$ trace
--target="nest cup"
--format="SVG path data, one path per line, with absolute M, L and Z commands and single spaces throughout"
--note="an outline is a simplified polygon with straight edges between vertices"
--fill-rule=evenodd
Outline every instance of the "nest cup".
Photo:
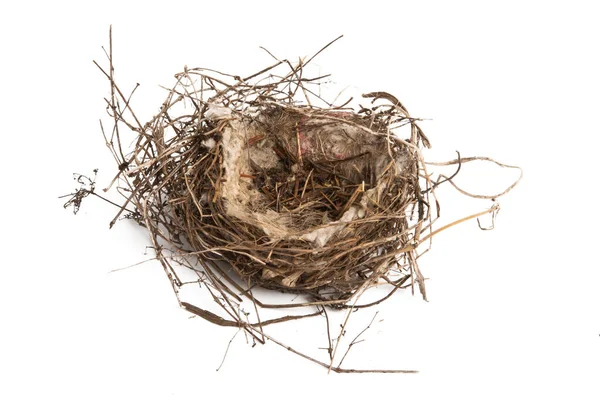
M 226 278 L 244 288 L 250 285 L 285 291 L 308 293 L 318 301 L 346 301 L 361 289 L 382 282 L 393 284 L 395 290 L 411 279 L 423 285 L 413 249 L 421 228 L 429 218 L 428 191 L 420 184 L 422 165 L 420 146 L 429 144 L 419 127 L 396 98 L 381 91 L 365 95 L 368 105 L 318 106 L 312 103 L 295 75 L 263 84 L 231 75 L 229 84 L 204 69 L 191 69 L 181 74 L 160 111 L 139 133 L 127 172 L 136 187 L 133 202 L 140 202 L 140 214 L 150 231 L 185 253 L 198 257 L 200 265 L 211 274 L 226 275 L 227 271 L 215 263 L 225 262 L 235 270 L 240 279 Z M 297 100 L 299 93 L 306 96 L 306 100 Z M 289 87 L 293 82 L 298 88 L 293 92 Z

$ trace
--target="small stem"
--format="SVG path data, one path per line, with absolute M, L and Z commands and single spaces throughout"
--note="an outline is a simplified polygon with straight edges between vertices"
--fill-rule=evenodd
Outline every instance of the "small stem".
M 111 204 L 132 214 L 133 214 L 137 213 L 133 211 L 128 209 L 109 200 L 97 194 L 93 191 L 89 190 L 90 195 L 91 195 L 95 196 Z

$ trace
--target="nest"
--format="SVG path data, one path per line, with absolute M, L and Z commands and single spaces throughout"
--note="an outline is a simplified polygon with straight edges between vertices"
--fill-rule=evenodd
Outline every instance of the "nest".
M 306 77 L 305 69 L 314 57 L 294 65 L 283 60 L 245 78 L 203 68 L 187 69 L 178 75 L 158 113 L 143 125 L 130 107 L 131 97 L 124 95 L 115 82 L 111 43 L 108 72 L 98 66 L 110 81 L 111 94 L 106 104 L 114 122 L 112 133 L 102 132 L 120 169 L 109 188 L 116 184 L 125 199 L 111 226 L 121 217 L 132 218 L 148 229 L 158 258 L 167 274 L 182 307 L 214 323 L 242 328 L 259 343 L 269 339 L 285 346 L 265 333 L 262 326 L 326 313 L 326 308 L 353 310 L 378 304 L 401 288 L 417 286 L 426 299 L 424 280 L 417 264 L 417 247 L 445 228 L 486 213 L 496 214 L 497 205 L 434 231 L 431 224 L 439 217 L 439 206 L 433 191 L 445 180 L 453 184 L 452 177 L 431 180 L 420 150 L 430 145 L 418 124 L 396 97 L 384 92 L 368 93 L 337 106 L 316 93 L 315 87 L 325 83 L 327 76 Z M 219 314 L 181 300 L 179 292 L 186 283 L 179 275 L 176 266 L 190 268 L 220 307 Z M 244 297 L 256 307 L 267 308 L 313 307 L 317 311 L 304 315 L 294 315 L 250 323 L 239 307 Z M 303 295 L 305 300 L 283 304 L 259 300 L 252 291 L 259 287 Z M 357 300 L 369 288 L 384 284 L 390 288 L 386 295 L 360 305 Z M 329 364 L 311 360 L 339 372 L 345 371 L 332 363 L 346 325 L 347 317 L 334 347 L 330 342 Z M 78 209 L 83 197 L 95 194 L 92 180 L 90 188 L 78 190 L 67 203 Z M 127 153 L 123 125 L 135 134 Z M 494 160 L 476 157 L 459 159 L 441 165 L 452 165 L 474 160 Z
M 428 196 L 420 182 L 422 172 L 420 147 L 428 142 L 415 121 L 397 99 L 386 93 L 372 93 L 364 96 L 387 103 L 353 109 L 349 107 L 322 107 L 296 101 L 291 85 L 302 91 L 299 66 L 277 82 L 260 83 L 252 79 L 229 76 L 233 81 L 227 82 L 202 69 L 190 69 L 177 76 L 178 81 L 157 115 L 139 131 L 135 151 L 121 166 L 136 188 L 130 201 L 141 203 L 140 212 L 147 226 L 152 232 L 198 256 L 202 262 L 226 261 L 244 282 L 271 289 L 308 293 L 319 301 L 346 300 L 358 290 L 384 279 L 392 272 L 414 274 L 422 286 L 422 280 L 416 262 L 410 253 L 429 214 Z M 408 125 L 409 137 L 399 137 L 394 129 Z

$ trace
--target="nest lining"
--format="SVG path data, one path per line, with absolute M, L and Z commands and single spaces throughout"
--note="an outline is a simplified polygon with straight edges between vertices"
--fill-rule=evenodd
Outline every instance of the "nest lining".
M 332 236 L 344 228 L 344 224 L 357 218 L 363 218 L 371 205 L 370 201 L 377 188 L 377 183 L 386 166 L 393 162 L 397 172 L 401 175 L 403 160 L 401 154 L 391 158 L 384 155 L 385 143 L 381 137 L 366 135 L 363 130 L 343 124 L 337 124 L 317 118 L 311 125 L 307 124 L 310 116 L 305 114 L 291 128 L 280 125 L 273 131 L 263 126 L 272 124 L 272 119 L 281 115 L 261 115 L 259 124 L 234 119 L 223 129 L 222 141 L 225 175 L 225 180 L 222 185 L 221 195 L 225 202 L 226 213 L 243 221 L 256 223 L 271 240 L 282 239 L 299 239 L 311 242 L 317 247 L 323 247 Z M 314 191 L 314 185 L 308 186 L 310 180 L 307 176 L 316 171 L 316 175 L 325 173 L 317 166 L 325 160 L 335 165 L 325 177 L 341 177 L 345 188 L 362 194 L 361 200 L 349 202 L 342 208 L 332 211 L 327 208 L 311 208 L 315 202 L 305 195 L 307 188 Z M 274 201 L 267 190 L 282 189 L 284 197 Z M 282 152 L 299 153 L 290 161 Z M 293 187 L 293 193 L 286 191 Z

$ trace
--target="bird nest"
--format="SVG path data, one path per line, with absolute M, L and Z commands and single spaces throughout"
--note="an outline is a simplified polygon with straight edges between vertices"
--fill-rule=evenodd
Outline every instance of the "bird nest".
M 430 145 L 417 122 L 396 97 L 384 92 L 372 92 L 337 106 L 315 92 L 328 76 L 307 77 L 305 70 L 314 57 L 296 64 L 278 60 L 272 65 L 245 78 L 204 68 L 185 69 L 176 79 L 158 113 L 143 125 L 131 108 L 130 100 L 115 83 L 111 43 L 108 72 L 99 66 L 110 82 L 111 94 L 106 103 L 114 122 L 111 134 L 103 130 L 107 144 L 120 168 L 112 183 L 126 198 L 112 224 L 120 217 L 132 218 L 148 229 L 155 251 L 183 308 L 214 323 L 242 328 L 259 343 L 272 338 L 262 330 L 265 325 L 326 313 L 326 308 L 355 308 L 375 305 L 401 288 L 416 285 L 426 299 L 424 280 L 417 263 L 417 247 L 437 232 L 430 227 L 439 214 L 439 206 L 433 192 L 442 181 L 432 182 L 420 150 Z M 181 299 L 179 292 L 186 283 L 175 268 L 179 266 L 190 268 L 220 307 L 220 311 L 207 310 Z M 238 307 L 243 298 L 251 301 L 256 308 L 314 307 L 315 312 L 250 323 Z M 253 291 L 260 287 L 304 295 L 305 300 L 283 304 L 257 299 Z M 356 300 L 369 288 L 386 283 L 390 292 L 361 306 Z M 343 369 L 332 365 L 345 323 L 335 346 L 329 345 L 330 364 L 314 361 L 342 373 Z M 93 188 L 80 190 L 68 201 L 77 209 L 84 195 L 96 194 Z M 124 126 L 135 134 L 129 152 L 125 152 Z M 495 213 L 495 206 L 483 213 Z M 460 157 L 451 164 L 462 164 Z
M 357 291 L 386 279 L 393 273 L 414 276 L 422 286 L 422 279 L 411 251 L 430 215 L 429 192 L 423 182 L 423 166 L 419 148 L 428 142 L 416 122 L 393 96 L 385 93 L 372 93 L 364 96 L 383 102 L 355 110 L 349 107 L 324 107 L 297 101 L 292 86 L 304 94 L 301 71 L 297 66 L 285 77 L 275 82 L 260 82 L 259 75 L 249 78 L 230 77 L 229 83 L 202 69 L 190 69 L 177 76 L 178 80 L 158 114 L 140 129 L 134 152 L 120 166 L 135 187 L 130 201 L 139 203 L 139 212 L 151 232 L 201 258 L 203 262 L 226 261 L 245 283 L 283 291 L 309 293 L 320 302 L 347 300 Z M 395 129 L 408 125 L 408 136 L 400 137 Z

